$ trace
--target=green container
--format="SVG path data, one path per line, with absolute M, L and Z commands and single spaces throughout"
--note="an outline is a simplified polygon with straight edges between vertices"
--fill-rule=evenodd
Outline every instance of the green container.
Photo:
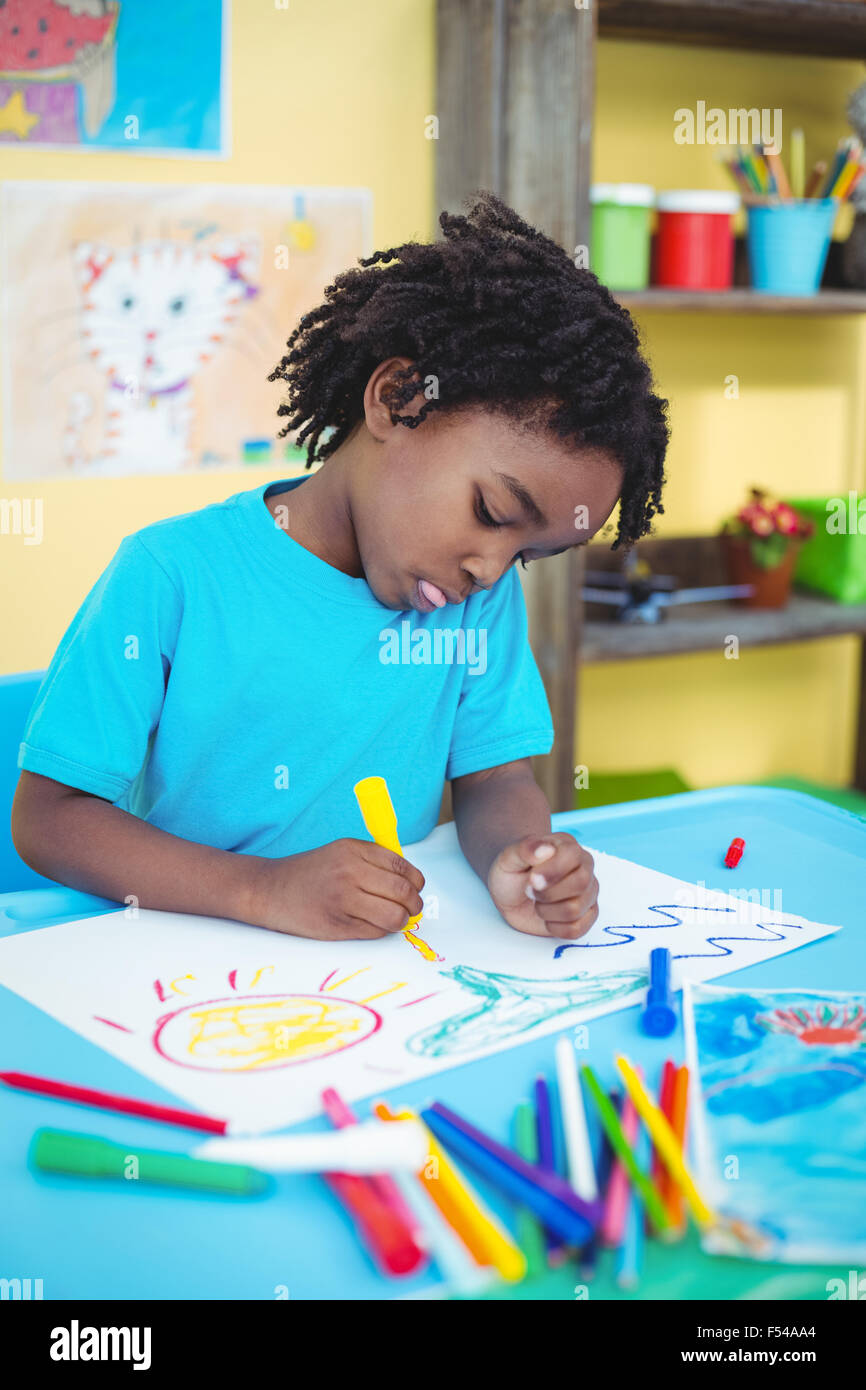
M 815 528 L 814 535 L 802 544 L 794 576 L 794 583 L 825 594 L 845 604 L 866 603 L 866 499 L 852 491 L 830 498 L 790 499 L 790 506 L 812 522 Z
M 649 282 L 651 217 L 655 199 L 655 191 L 651 186 L 640 184 L 596 184 L 590 188 L 591 225 L 590 268 L 609 289 L 621 291 L 645 289 Z

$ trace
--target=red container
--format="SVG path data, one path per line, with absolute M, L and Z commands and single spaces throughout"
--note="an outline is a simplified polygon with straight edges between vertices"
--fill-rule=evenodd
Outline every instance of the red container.
M 661 287 L 703 290 L 722 290 L 731 288 L 733 280 L 734 246 L 732 219 L 740 204 L 738 194 L 720 191 L 682 190 L 662 193 L 657 197 L 658 229 L 655 252 L 654 283 Z

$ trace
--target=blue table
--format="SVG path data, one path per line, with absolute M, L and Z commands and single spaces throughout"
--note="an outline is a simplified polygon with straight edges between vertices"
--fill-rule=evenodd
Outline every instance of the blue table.
M 283 1178 L 270 1198 L 244 1202 L 142 1188 L 130 1193 L 122 1184 L 35 1175 L 25 1163 L 30 1138 L 39 1125 L 76 1129 L 140 1147 L 188 1149 L 195 1140 L 188 1132 L 0 1089 L 0 1189 L 4 1195 L 0 1232 L 0 1277 L 42 1278 L 45 1299 L 372 1299 L 440 1296 L 443 1289 L 436 1270 L 408 1282 L 389 1281 L 377 1275 L 324 1184 L 314 1177 Z M 733 787 L 556 816 L 554 823 L 594 847 L 714 889 L 745 888 L 782 893 L 781 910 L 846 927 L 842 932 L 722 979 L 751 987 L 862 988 L 866 970 L 862 906 L 866 899 L 866 822 L 819 800 L 783 790 Z M 9 991 L 0 990 L 0 1068 L 26 1071 L 170 1103 L 175 1098 Z M 711 1297 L 826 1298 L 825 1281 L 837 1270 L 770 1267 L 702 1255 L 694 1239 L 669 1249 L 651 1241 L 641 1295 L 675 1299 Z M 432 1094 L 506 1141 L 514 1104 L 528 1095 L 539 1070 L 551 1075 L 554 1039 L 550 1036 L 388 1093 L 393 1100 L 418 1107 Z M 607 1084 L 614 1084 L 614 1050 L 636 1057 L 654 1085 L 666 1056 L 683 1057 L 682 1034 L 659 1041 L 643 1036 L 635 1008 L 592 1021 L 587 1058 Z M 115 904 L 60 888 L 0 895 L 0 935 L 118 909 Z M 574 1298 L 575 1271 L 567 1268 L 492 1297 Z M 734 835 L 744 837 L 747 850 L 735 877 L 721 862 Z M 621 1296 L 603 1262 L 591 1298 Z M 479 1181 L 493 1206 L 510 1222 L 512 1210 Z M 296 1127 L 299 1132 L 327 1127 L 322 1120 Z

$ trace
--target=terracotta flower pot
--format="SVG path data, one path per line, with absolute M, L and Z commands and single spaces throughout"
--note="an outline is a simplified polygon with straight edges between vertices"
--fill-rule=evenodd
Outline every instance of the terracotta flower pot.
M 751 555 L 749 540 L 742 537 L 723 534 L 721 539 L 729 583 L 738 585 L 749 584 L 755 586 L 752 595 L 736 601 L 750 608 L 781 608 L 788 602 L 799 545 L 796 540 L 791 539 L 784 556 L 779 564 L 769 569 L 757 565 Z

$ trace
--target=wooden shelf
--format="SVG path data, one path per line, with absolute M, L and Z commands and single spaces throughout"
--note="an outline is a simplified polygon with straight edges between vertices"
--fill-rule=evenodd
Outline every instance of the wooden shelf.
M 756 292 L 752 289 L 736 287 L 727 291 L 696 291 L 655 288 L 639 291 L 615 292 L 614 298 L 631 312 L 693 312 L 722 314 L 825 315 L 866 313 L 866 291 L 850 289 L 824 289 L 814 296 L 787 296 Z
M 845 635 L 866 635 L 866 605 L 844 605 L 820 596 L 795 593 L 783 610 L 750 609 L 734 604 L 709 603 L 673 609 L 658 624 L 648 625 L 589 620 L 584 622 L 580 657 L 585 664 L 710 651 L 723 655 L 725 638 L 736 635 L 742 648 L 782 644 Z
M 851 60 L 866 58 L 866 7 L 861 0 L 598 0 L 599 36 L 675 43 L 726 47 L 843 58 Z

